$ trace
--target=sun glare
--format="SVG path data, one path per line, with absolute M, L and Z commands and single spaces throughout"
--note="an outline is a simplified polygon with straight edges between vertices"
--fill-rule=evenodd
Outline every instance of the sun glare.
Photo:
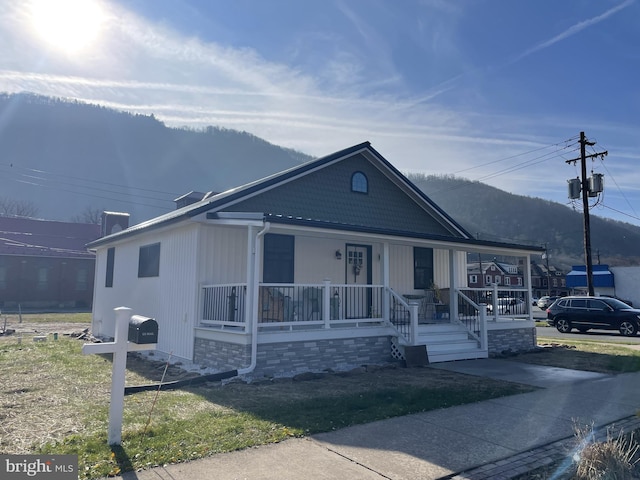
M 93 0 L 31 0 L 31 13 L 34 29 L 42 40 L 49 46 L 69 54 L 77 53 L 89 47 L 98 37 L 104 17 L 104 12 L 98 3 Z

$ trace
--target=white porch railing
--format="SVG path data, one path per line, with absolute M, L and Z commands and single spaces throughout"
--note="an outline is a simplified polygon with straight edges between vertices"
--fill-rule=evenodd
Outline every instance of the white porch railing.
M 326 281 L 321 284 L 275 284 L 260 283 L 258 291 L 258 329 L 263 331 L 313 329 L 370 326 L 386 322 L 383 312 L 383 287 L 379 285 L 357 285 L 335 284 Z M 203 285 L 201 289 L 202 307 L 200 326 L 244 332 L 248 331 L 246 316 L 247 301 L 246 294 L 246 284 L 226 284 L 224 285 Z
M 200 324 L 206 326 L 214 326 L 221 329 L 246 330 L 245 316 L 246 306 L 246 284 L 242 283 L 236 283 L 234 284 L 206 285 L 201 287 L 201 317 Z
M 463 288 L 458 291 L 462 293 L 472 302 L 478 305 L 482 304 L 486 304 L 486 314 L 488 318 L 493 321 L 518 320 L 529 320 L 531 313 L 531 301 L 528 290 L 524 288 L 499 287 L 496 283 L 492 286 L 483 288 Z
M 416 345 L 418 341 L 420 303 L 406 298 L 389 288 L 379 285 L 357 285 L 335 284 L 326 281 L 321 284 L 260 284 L 258 292 L 258 330 L 263 331 L 287 331 L 391 325 L 408 345 Z M 452 300 L 454 305 L 441 305 L 450 309 L 451 314 L 440 320 L 464 325 L 472 338 L 478 341 L 480 348 L 487 349 L 487 319 L 508 314 L 509 319 L 528 318 L 530 310 L 529 302 L 523 300 L 514 307 L 509 300 L 527 298 L 527 291 L 523 289 L 508 289 L 495 286 L 490 289 L 456 289 Z M 246 283 L 206 285 L 201 287 L 201 326 L 244 333 L 248 333 Z M 490 310 L 487 301 L 493 302 Z

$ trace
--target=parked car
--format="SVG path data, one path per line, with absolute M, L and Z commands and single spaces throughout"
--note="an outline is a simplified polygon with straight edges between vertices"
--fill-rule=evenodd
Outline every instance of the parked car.
M 524 308 L 525 302 L 521 299 L 509 297 L 504 297 L 502 298 L 498 298 L 497 302 L 498 312 L 500 314 L 520 313 L 524 313 Z M 487 314 L 493 314 L 493 304 L 488 302 L 487 307 Z
M 631 307 L 633 307 L 633 303 L 631 300 L 625 299 L 612 295 L 601 295 L 601 296 L 613 298 L 617 299 L 625 303 Z
M 543 296 L 538 300 L 537 305 L 539 308 L 543 309 L 543 310 L 548 308 L 554 302 L 561 297 L 555 296 Z
M 574 328 L 583 333 L 591 329 L 618 330 L 622 335 L 629 336 L 636 335 L 640 327 L 640 309 L 634 309 L 627 304 L 614 298 L 604 297 L 572 296 L 562 298 L 553 303 L 547 310 L 547 321 L 549 325 L 555 326 L 560 333 L 569 333 Z
M 537 306 L 537 303 L 539 299 L 537 296 L 532 296 L 531 303 L 532 301 L 531 305 L 533 306 Z

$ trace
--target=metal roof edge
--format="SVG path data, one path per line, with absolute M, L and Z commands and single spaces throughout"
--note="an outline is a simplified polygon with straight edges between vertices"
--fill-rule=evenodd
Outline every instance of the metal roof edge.
M 320 158 L 312 160 L 291 168 L 225 191 L 218 194 L 182 208 L 140 223 L 129 228 L 105 237 L 96 240 L 87 244 L 86 248 L 91 249 L 135 235 L 140 232 L 150 230 L 175 223 L 236 201 L 244 197 L 288 179 L 299 175 L 346 156 L 351 155 L 366 148 L 371 148 L 370 142 L 366 141 Z
M 372 227 L 328 222 L 319 220 L 307 219 L 269 214 L 264 217 L 268 222 L 275 223 L 305 226 L 329 229 L 327 228 L 366 233 L 372 233 L 391 236 L 432 240 L 487 247 L 504 248 L 512 250 L 522 250 L 532 252 L 543 252 L 545 247 L 500 242 L 479 240 L 472 238 L 451 237 L 442 235 L 430 234 Z

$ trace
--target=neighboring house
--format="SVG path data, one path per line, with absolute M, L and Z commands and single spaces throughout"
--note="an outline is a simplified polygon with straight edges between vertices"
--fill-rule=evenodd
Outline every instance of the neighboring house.
M 524 287 L 524 275 L 519 270 L 517 265 L 498 261 L 494 259 L 493 260 L 473 262 L 467 264 L 468 287 L 472 288 L 487 287 L 493 284 L 509 287 Z
M 86 244 L 97 239 L 100 235 L 100 225 L 39 220 L 25 218 L 0 216 L 0 311 L 57 310 L 90 310 L 92 306 L 95 256 L 92 252 L 87 251 Z
M 383 363 L 396 359 L 436 361 L 484 357 L 507 350 L 530 350 L 536 346 L 535 325 L 530 311 L 518 317 L 486 317 L 479 299 L 487 297 L 482 289 L 468 289 L 466 274 L 467 252 L 516 257 L 529 265 L 530 255 L 542 253 L 535 247 L 476 240 L 366 142 L 226 192 L 205 194 L 201 200 L 91 243 L 87 247 L 96 253 L 96 277 L 92 328 L 95 336 L 114 336 L 114 307 L 130 306 L 132 313 L 155 318 L 159 326 L 158 352 L 218 370 L 237 370 L 241 374 L 272 376 Z M 509 287 L 513 295 L 528 296 L 530 282 L 527 274 L 522 287 Z
M 566 275 L 564 271 L 552 265 L 546 265 L 546 263 L 539 263 L 532 261 L 530 266 L 531 270 L 531 284 L 533 295 L 537 297 L 541 297 L 546 295 L 553 296 L 565 296 L 569 294 L 570 290 L 567 286 L 566 279 Z

